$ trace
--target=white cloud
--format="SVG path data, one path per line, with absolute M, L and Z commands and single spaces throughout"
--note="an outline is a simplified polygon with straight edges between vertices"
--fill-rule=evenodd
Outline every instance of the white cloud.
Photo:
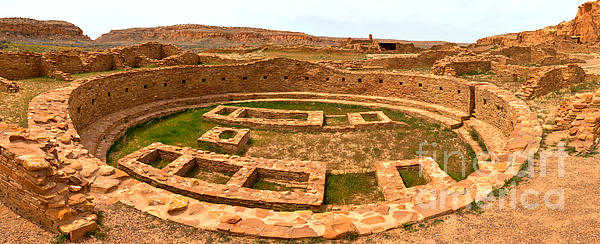
M 347 37 L 345 36 L 363 37 L 371 33 L 380 38 L 390 38 L 416 40 L 444 40 L 460 42 L 472 42 L 481 37 L 496 34 L 535 29 L 572 19 L 576 15 L 577 7 L 586 0 L 423 0 L 370 0 L 337 0 L 333 1 L 317 0 L 290 1 L 278 0 L 262 0 L 248 1 L 236 0 L 204 1 L 158 0 L 134 1 L 114 0 L 96 1 L 67 0 L 63 1 L 13 1 L 3 2 L 0 11 L 0 17 L 27 17 L 39 19 L 57 19 L 69 21 L 81 27 L 86 34 L 94 38 L 112 29 L 191 23 L 225 26 L 246 26 L 305 32 L 314 35 Z

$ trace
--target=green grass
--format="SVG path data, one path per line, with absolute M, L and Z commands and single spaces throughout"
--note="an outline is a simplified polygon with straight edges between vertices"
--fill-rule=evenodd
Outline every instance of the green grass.
M 326 179 L 325 200 L 325 204 L 341 205 L 358 204 L 362 204 L 378 202 L 384 200 L 383 194 L 378 188 L 376 176 L 374 172 L 368 173 L 357 173 L 334 175 L 328 175 Z
M 562 99 L 564 95 L 570 95 L 580 93 L 593 91 L 596 89 L 600 88 L 600 82 L 596 81 L 591 81 L 589 82 L 585 82 L 557 90 L 552 93 L 547 97 L 551 99 L 556 98 Z
M 406 116 L 404 113 L 383 108 L 370 108 L 352 105 L 321 103 L 256 102 L 232 104 L 237 106 L 276 109 L 316 111 L 323 111 L 327 115 L 344 115 L 350 112 L 382 111 L 393 120 L 404 122 L 407 126 L 389 129 L 362 130 L 344 133 L 321 133 L 315 132 L 297 133 L 252 129 L 251 150 L 237 154 L 255 157 L 294 160 L 307 160 L 328 162 L 328 168 L 342 170 L 350 168 L 355 169 L 373 169 L 373 163 L 378 161 L 412 159 L 418 156 L 419 142 L 427 143 L 422 149 L 429 153 L 422 156 L 432 156 L 436 152 L 436 162 L 456 180 L 461 180 L 477 169 L 472 163 L 475 158 L 475 153 L 469 145 L 461 141 L 453 131 L 417 118 Z M 214 107 L 209 107 L 179 113 L 163 118 L 155 119 L 132 128 L 112 146 L 107 156 L 108 161 L 112 166 L 120 158 L 155 142 L 171 145 L 194 148 L 223 153 L 213 146 L 197 143 L 197 138 L 215 126 L 233 126 L 205 121 L 201 116 Z M 449 156 L 448 162 L 444 165 L 444 152 L 456 151 L 464 153 L 464 175 L 463 171 L 463 156 Z M 434 141 L 437 145 L 433 146 Z
M 349 126 L 350 124 L 347 117 L 326 117 L 324 120 L 324 125 L 327 126 Z
M 279 184 L 272 182 L 266 181 L 263 179 L 259 179 L 250 187 L 253 189 L 263 190 L 276 191 L 293 191 L 298 188 L 289 187 Z
M 195 178 L 204 181 L 217 184 L 226 184 L 233 175 L 234 174 L 222 172 L 217 172 L 201 167 L 194 167 L 193 169 L 187 172 L 186 171 L 185 177 L 191 178 Z
M 421 185 L 424 185 L 428 183 L 427 179 L 423 176 L 419 169 L 419 167 L 408 167 L 410 168 L 406 168 L 398 169 L 399 172 L 403 182 L 406 187 L 408 188 Z
M 254 108 L 278 109 L 283 110 L 290 110 L 313 111 L 323 111 L 327 115 L 346 115 L 346 113 L 370 111 L 374 110 L 363 106 L 356 105 L 338 104 L 329 103 L 309 102 L 265 102 L 257 101 L 259 102 L 241 103 L 233 103 L 227 105 L 236 106 L 240 106 Z
M 362 114 L 361 117 L 367 122 L 373 122 L 380 121 L 380 120 L 377 115 L 373 114 Z
M 203 114 L 215 107 L 208 107 L 184 112 L 161 118 L 151 120 L 146 123 L 136 126 L 128 130 L 128 132 L 113 145 L 109 151 L 107 159 L 110 165 L 114 165 L 121 158 L 155 142 L 160 142 L 167 145 L 198 148 L 197 138 L 206 132 L 219 124 L 206 121 L 201 118 Z
M 223 133 L 219 134 L 219 138 L 221 139 L 228 140 L 226 139 L 231 139 L 235 137 L 237 133 L 233 131 L 224 131 Z
M 35 77 L 37 78 L 32 78 L 20 80 L 18 82 L 21 89 L 18 93 L 6 93 L 2 92 L 0 98 L 0 116 L 6 121 L 17 124 L 22 127 L 26 128 L 28 127 L 27 116 L 27 111 L 31 100 L 41 94 L 53 90 L 68 86 L 71 82 L 67 81 L 62 81 L 47 77 Z M 122 71 L 120 70 L 112 70 L 114 71 L 95 72 L 87 73 L 73 74 L 74 79 L 86 78 L 102 74 L 107 74 Z
M 70 46 L 64 46 L 54 45 L 39 43 L 32 43 L 24 42 L 20 43 L 16 42 L 9 42 L 4 45 L 2 49 L 3 51 L 20 52 L 31 52 L 38 53 L 58 51 L 75 50 L 93 50 L 89 48 L 84 49 Z
M 156 160 L 148 164 L 156 168 L 161 169 L 165 167 L 173 161 L 171 160 L 166 160 L 161 158 L 161 159 Z
M 267 49 L 259 53 L 267 57 L 281 57 L 298 59 L 303 60 L 358 60 L 367 60 L 367 55 L 362 53 L 348 52 L 339 52 L 319 51 L 315 51 L 307 52 L 301 51 L 279 50 Z
M 22 127 L 27 128 L 27 111 L 31 100 L 41 94 L 45 92 L 68 86 L 70 82 L 58 80 L 46 77 L 38 77 L 18 81 L 21 90 L 17 93 L 10 93 L 0 92 L 0 116 L 6 121 L 17 124 Z
M 479 145 L 483 152 L 488 152 L 487 145 L 486 147 L 485 143 L 477 131 L 472 128 L 470 128 L 469 133 L 472 139 Z

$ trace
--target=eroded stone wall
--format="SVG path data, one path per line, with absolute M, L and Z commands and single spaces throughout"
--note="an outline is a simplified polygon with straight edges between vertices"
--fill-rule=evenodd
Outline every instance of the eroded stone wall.
M 433 50 L 422 52 L 423 53 L 408 56 L 381 58 L 377 58 L 365 60 L 351 61 L 346 61 L 340 62 L 336 61 L 322 62 L 334 67 L 348 69 L 404 69 L 425 68 L 432 67 L 436 61 L 440 60 L 446 57 L 458 54 L 459 50 L 452 49 L 454 50 Z
M 50 142 L 42 143 L 29 138 L 30 136 L 22 129 L 0 122 L 0 131 L 4 135 L 0 135 L 0 200 L 14 211 L 53 232 L 69 235 L 74 240 L 81 238 L 84 234 L 97 228 L 96 221 L 98 217 L 94 214 L 95 206 L 86 195 L 89 189 L 89 183 L 81 178 L 75 170 L 68 170 L 62 167 L 65 163 L 55 154 L 56 150 Z
M 558 130 L 569 130 L 570 141 L 568 145 L 573 147 L 579 152 L 589 152 L 593 151 L 600 141 L 600 89 L 594 92 L 588 93 L 578 94 L 570 98 L 563 100 L 557 112 L 556 126 L 554 127 Z
M 479 74 L 487 72 L 492 70 L 492 62 L 490 58 L 486 56 L 482 55 L 465 54 L 465 55 L 450 56 L 443 59 L 437 61 L 434 65 L 432 69 L 432 73 L 438 75 L 444 75 L 457 76 L 469 74 Z
M 0 76 L 9 79 L 15 80 L 41 76 L 43 75 L 41 63 L 41 55 L 32 53 L 22 53 L 4 52 L 0 51 Z
M 152 65 L 161 66 L 184 65 L 191 65 L 200 63 L 198 55 L 181 49 L 171 44 L 145 43 L 137 45 L 110 49 L 98 52 L 86 52 L 75 50 L 41 53 L 28 53 L 0 52 L 0 76 L 10 79 L 23 79 L 44 76 L 65 80 L 70 80 L 71 74 L 87 72 L 96 72 Z
M 519 96 L 526 98 L 538 97 L 571 85 L 581 83 L 585 81 L 585 71 L 577 65 L 569 65 L 565 67 L 556 67 L 543 69 L 526 81 L 522 86 L 517 94 Z

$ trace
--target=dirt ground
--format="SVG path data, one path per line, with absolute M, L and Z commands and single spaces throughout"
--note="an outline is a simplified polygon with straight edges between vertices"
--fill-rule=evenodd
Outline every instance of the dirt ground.
M 557 243 L 591 243 L 600 241 L 600 207 L 597 203 L 597 198 L 600 194 L 600 178 L 596 177 L 600 169 L 600 154 L 593 158 L 567 157 L 564 164 L 564 177 L 558 177 L 559 168 L 557 157 L 551 158 L 546 165 L 546 176 L 540 176 L 540 167 L 536 165 L 534 176 L 525 180 L 511 190 L 504 198 L 496 199 L 483 206 L 483 213 L 469 212 L 452 214 L 421 224 L 369 236 L 360 237 L 353 243 L 420 243 L 433 240 L 439 243 L 471 242 L 500 243 Z M 287 241 L 278 241 L 229 236 L 217 233 L 203 231 L 158 219 L 120 204 L 108 206 L 99 206 L 104 216 L 102 231 L 107 236 L 102 240 L 91 237 L 80 242 L 83 243 L 260 243 L 270 242 L 281 243 L 295 243 Z M 18 216 L 2 205 L 0 209 L 0 240 L 5 243 L 49 243 L 57 240 L 54 235 Z M 564 208 L 550 209 L 560 202 L 556 192 L 564 191 Z M 522 201 L 530 205 L 539 204 L 537 208 L 529 209 Z M 545 195 L 549 196 L 549 206 L 544 203 Z M 304 243 L 319 242 L 322 240 L 304 240 Z M 516 198 L 516 208 L 511 207 L 511 203 Z M 504 208 L 500 208 L 500 203 L 504 203 Z

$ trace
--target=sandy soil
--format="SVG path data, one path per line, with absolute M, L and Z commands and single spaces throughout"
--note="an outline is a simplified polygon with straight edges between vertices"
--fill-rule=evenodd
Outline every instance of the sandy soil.
M 453 214 L 407 228 L 393 230 L 383 233 L 358 238 L 355 243 L 397 243 L 401 242 L 418 243 L 431 240 L 441 243 L 470 242 L 503 243 L 525 242 L 530 243 L 591 243 L 600 241 L 600 207 L 597 203 L 597 198 L 600 194 L 600 154 L 593 158 L 567 157 L 564 164 L 564 177 L 558 177 L 559 168 L 556 157 L 549 160 L 546 167 L 546 176 L 540 176 L 540 166 L 535 166 L 535 175 L 512 189 L 504 198 L 495 200 L 485 205 L 482 213 L 468 212 Z M 120 204 L 108 206 L 99 206 L 105 215 L 103 231 L 108 236 L 102 241 L 92 237 L 81 242 L 82 243 L 213 243 L 264 243 L 264 241 L 241 237 L 231 237 L 217 233 L 203 231 L 158 219 Z M 4 206 L 0 206 L 0 240 L 4 243 L 49 243 L 56 239 L 54 235 L 18 216 Z M 557 190 L 564 190 L 564 209 L 551 209 L 544 204 L 544 194 Z M 522 204 L 522 200 L 530 204 L 540 204 L 536 209 L 529 209 Z M 560 199 L 554 195 L 549 198 L 551 204 L 558 203 Z M 522 194 L 535 191 L 540 194 L 527 196 Z M 516 208 L 511 208 L 511 202 L 516 198 Z M 504 203 L 504 208 L 499 207 L 500 203 Z

